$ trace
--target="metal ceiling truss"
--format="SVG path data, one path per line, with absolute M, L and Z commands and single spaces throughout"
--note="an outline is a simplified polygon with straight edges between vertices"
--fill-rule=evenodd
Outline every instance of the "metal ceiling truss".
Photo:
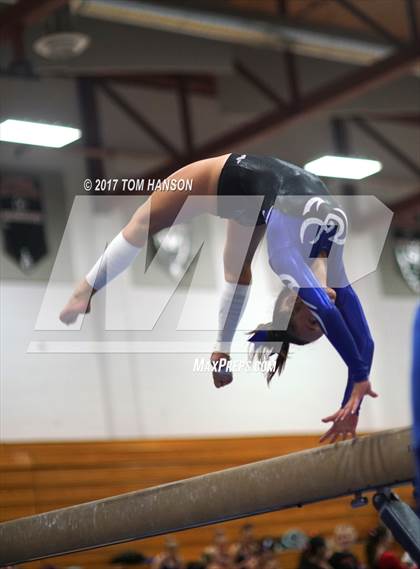
M 351 156 L 353 152 L 350 139 L 350 135 L 347 122 L 343 119 L 339 117 L 333 117 L 331 120 L 331 128 L 334 151 L 337 154 L 343 156 Z M 357 192 L 354 184 L 348 180 L 341 183 L 341 188 L 343 195 L 355 195 Z
M 85 78 L 79 78 L 77 81 L 77 87 L 82 130 L 83 134 L 82 145 L 87 148 L 93 148 L 100 149 L 103 145 L 102 134 L 97 102 L 97 95 L 92 80 Z M 100 157 L 89 155 L 85 159 L 86 173 L 91 180 L 105 178 L 105 169 L 103 161 Z
M 416 178 L 420 184 L 420 166 L 387 137 L 371 124 L 372 121 L 377 119 L 384 120 L 384 115 L 379 114 L 377 118 L 374 113 L 367 116 L 333 117 L 331 121 L 332 134 L 334 150 L 337 154 L 344 156 L 351 156 L 353 152 L 350 140 L 349 126 L 354 125 L 369 138 L 384 149 L 390 155 L 408 169 Z M 420 191 L 417 194 L 396 202 L 390 206 L 395 214 L 400 213 L 399 218 L 403 212 L 412 212 L 413 216 L 418 214 L 418 209 L 420 206 Z M 345 181 L 342 186 L 342 193 L 345 195 L 352 195 L 356 193 L 354 184 Z
M 283 109 L 287 108 L 288 105 L 286 101 L 281 97 L 270 87 L 253 72 L 242 63 L 238 60 L 234 62 L 234 68 L 237 73 L 244 78 L 267 98 L 271 102 L 280 108 Z
M 217 95 L 217 80 L 214 75 L 206 74 L 172 73 L 174 74 L 152 72 L 148 73 L 138 72 L 126 73 L 106 72 L 94 74 L 81 75 L 92 80 L 98 79 L 123 85 L 130 85 L 156 89 L 157 90 L 178 90 L 181 81 L 190 94 L 199 96 L 214 97 Z
M 383 148 L 391 155 L 401 163 L 417 177 L 420 179 L 420 166 L 411 158 L 407 154 L 400 150 L 396 144 L 390 140 L 382 133 L 378 129 L 371 125 L 369 121 L 362 117 L 358 116 L 353 116 L 350 120 L 366 135 L 373 140 Z
M 179 159 L 180 153 L 168 139 L 143 115 L 136 109 L 107 82 L 105 81 L 95 81 L 94 85 L 98 86 L 115 105 L 127 115 L 130 119 L 132 121 L 143 130 L 166 152 L 175 159 Z
M 350 99 L 384 83 L 402 74 L 407 67 L 415 63 L 420 56 L 420 41 L 416 41 L 395 52 L 391 56 L 384 59 L 367 68 L 358 69 L 347 74 L 343 77 L 302 96 L 299 104 L 292 103 L 283 108 L 277 107 L 273 110 L 266 111 L 259 116 L 213 139 L 194 149 L 192 154 L 182 156 L 181 160 L 166 162 L 160 167 L 146 174 L 151 177 L 162 177 L 169 174 L 189 161 L 201 159 L 218 153 L 229 152 L 240 146 L 253 143 L 267 136 L 271 136 L 286 127 L 342 101 Z
M 407 66 L 412 65 L 420 56 L 420 40 L 402 48 L 389 57 L 367 68 L 363 68 L 349 73 L 343 78 L 333 81 L 311 93 L 301 96 L 296 82 L 294 88 L 298 93 L 299 99 L 286 103 L 269 87 L 237 60 L 234 68 L 263 93 L 274 104 L 275 108 L 250 121 L 211 140 L 198 147 L 193 144 L 193 128 L 189 103 L 189 91 L 185 82 L 180 78 L 171 85 L 177 85 L 181 124 L 183 129 L 183 149 L 178 149 L 169 141 L 144 117 L 135 109 L 105 81 L 92 81 L 90 86 L 94 89 L 96 85 L 104 91 L 108 97 L 154 140 L 169 157 L 169 160 L 159 167 L 142 174 L 142 178 L 163 178 L 187 163 L 220 153 L 232 151 L 243 145 L 252 143 L 264 137 L 272 135 L 297 121 L 308 117 L 340 101 L 352 98 L 401 74 Z M 420 170 L 413 160 L 407 156 L 382 134 L 362 117 L 350 117 L 351 121 L 398 159 L 418 177 Z M 344 133 L 343 123 L 335 122 L 335 145 L 349 154 L 348 135 Z M 86 123 L 83 130 L 88 134 L 90 126 Z M 293 92 L 292 79 L 289 78 L 291 94 Z M 93 158 L 86 157 L 88 164 Z M 87 146 L 96 146 L 90 141 Z
M 154 140 L 170 159 L 158 168 L 146 173 L 146 177 L 163 177 L 189 162 L 219 153 L 233 150 L 239 145 L 249 144 L 275 133 L 299 120 L 306 118 L 340 101 L 354 97 L 399 75 L 409 66 L 414 64 L 420 58 L 420 42 L 416 11 L 414 0 L 404 0 L 411 42 L 406 44 L 350 0 L 333 0 L 394 47 L 393 53 L 370 66 L 349 73 L 343 78 L 331 82 L 308 94 L 302 94 L 299 86 L 297 63 L 294 55 L 288 47 L 283 50 L 286 75 L 288 79 L 289 101 L 285 100 L 240 61 L 235 62 L 234 67 L 236 71 L 262 93 L 274 104 L 275 108 L 244 124 L 209 141 L 198 147 L 194 145 L 193 128 L 190 105 L 190 94 L 216 96 L 216 79 L 210 75 L 172 74 L 124 74 L 105 75 L 101 79 L 79 78 L 78 85 L 84 132 L 84 143 L 87 149 L 97 149 L 99 157 L 103 148 L 100 124 L 95 98 L 97 87 Z M 173 90 L 177 97 L 182 130 L 183 148 L 178 149 L 145 117 L 119 94 L 111 85 L 111 81 Z M 50 14 L 66 4 L 66 0 L 21 0 L 1 13 L 0 35 L 16 42 L 16 30 L 43 20 Z M 416 164 L 363 117 L 352 117 L 351 121 L 399 160 L 418 177 L 420 170 Z M 89 172 L 103 173 L 104 169 L 101 159 L 90 154 L 87 158 Z M 289 8 L 287 0 L 278 0 L 278 11 L 281 18 L 287 19 Z M 315 0 L 307 5 L 302 12 L 316 9 L 321 4 Z
M 410 28 L 411 36 L 412 40 L 417 40 L 419 37 L 419 29 L 418 25 L 416 8 L 415 4 L 415 0 L 405 0 L 406 4 L 408 24 L 409 30 Z
M 43 21 L 51 14 L 67 4 L 69 0 L 20 0 L 15 4 L 3 10 L 0 14 L 0 38 L 3 40 L 10 40 L 15 32 L 13 28 L 20 27 L 27 27 Z
M 368 27 L 383 39 L 396 46 L 401 46 L 403 42 L 363 10 L 356 5 L 350 0 L 335 0 L 336 4 L 337 3 L 358 19 L 368 26 Z
M 193 129 L 191 113 L 190 101 L 188 83 L 181 75 L 178 79 L 178 85 L 177 92 L 182 131 L 184 146 L 184 151 L 187 155 L 193 152 Z
M 420 128 L 420 104 L 419 107 L 419 111 L 409 111 L 393 112 L 389 113 L 385 112 L 362 112 L 364 118 L 380 122 L 387 122 L 396 123 L 405 126 L 415 128 Z

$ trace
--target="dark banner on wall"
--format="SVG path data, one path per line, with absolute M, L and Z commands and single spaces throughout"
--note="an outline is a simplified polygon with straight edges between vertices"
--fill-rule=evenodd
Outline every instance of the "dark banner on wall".
M 39 182 L 35 176 L 27 174 L 9 173 L 0 174 L 0 216 L 5 253 L 15 260 L 23 272 L 29 272 L 48 252 L 45 234 L 45 219 L 42 200 L 42 192 Z
M 394 232 L 394 254 L 402 276 L 407 284 L 415 293 L 420 294 L 420 229 L 414 230 L 399 229 Z

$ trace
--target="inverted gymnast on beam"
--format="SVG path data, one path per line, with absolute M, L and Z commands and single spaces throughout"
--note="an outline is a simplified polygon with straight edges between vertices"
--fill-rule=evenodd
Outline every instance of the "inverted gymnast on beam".
M 340 410 L 322 420 L 333 424 L 320 440 L 333 442 L 342 437 L 355 436 L 360 406 L 365 396 L 376 397 L 369 380 L 374 345 L 360 301 L 347 280 L 342 261 L 342 251 L 347 231 L 347 219 L 320 179 L 298 167 L 275 158 L 232 153 L 188 164 L 168 177 L 172 181 L 193 179 L 192 191 L 155 191 L 147 202 L 137 209 L 129 222 L 110 244 L 86 277 L 76 288 L 60 315 L 61 322 L 72 324 L 79 314 L 89 313 L 91 297 L 131 264 L 150 236 L 172 225 L 175 219 L 185 221 L 199 214 L 208 213 L 229 219 L 223 259 L 226 284 L 220 302 L 220 323 L 217 343 L 211 357 L 214 362 L 229 357 L 231 343 L 247 301 L 252 277 L 251 264 L 256 250 L 266 230 L 270 266 L 286 286 L 276 300 L 271 323 L 258 326 L 250 339 L 258 355 L 265 358 L 276 352 L 276 369 L 268 377 L 283 370 L 290 344 L 304 345 L 315 341 L 325 334 L 348 368 L 348 381 Z M 254 228 L 245 261 L 238 262 L 238 249 L 249 234 L 249 226 Z M 217 388 L 232 382 L 232 375 L 225 371 L 212 373 Z M 194 201 L 194 206 L 188 208 L 187 197 L 192 195 L 209 198 Z M 254 195 L 262 199 L 261 210 L 256 218 Z M 225 200 L 223 196 L 235 196 L 235 200 Z

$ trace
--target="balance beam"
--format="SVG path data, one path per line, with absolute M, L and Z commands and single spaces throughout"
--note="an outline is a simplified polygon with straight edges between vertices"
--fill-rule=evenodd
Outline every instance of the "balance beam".
M 53 556 L 115 544 L 293 507 L 365 491 L 408 483 L 414 479 L 414 464 L 411 446 L 411 429 L 406 428 L 379 433 L 340 443 L 311 449 L 150 488 L 6 522 L 0 524 L 0 566 L 37 560 Z

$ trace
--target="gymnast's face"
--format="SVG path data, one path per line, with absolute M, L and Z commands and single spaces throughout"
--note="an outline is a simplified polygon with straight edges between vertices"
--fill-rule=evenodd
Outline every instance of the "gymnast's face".
M 294 305 L 290 323 L 290 331 L 298 338 L 306 342 L 313 342 L 319 339 L 323 334 L 321 326 L 308 307 L 294 293 L 285 299 L 286 307 L 290 307 Z M 332 302 L 335 302 L 336 294 L 334 290 L 326 287 L 326 291 Z

